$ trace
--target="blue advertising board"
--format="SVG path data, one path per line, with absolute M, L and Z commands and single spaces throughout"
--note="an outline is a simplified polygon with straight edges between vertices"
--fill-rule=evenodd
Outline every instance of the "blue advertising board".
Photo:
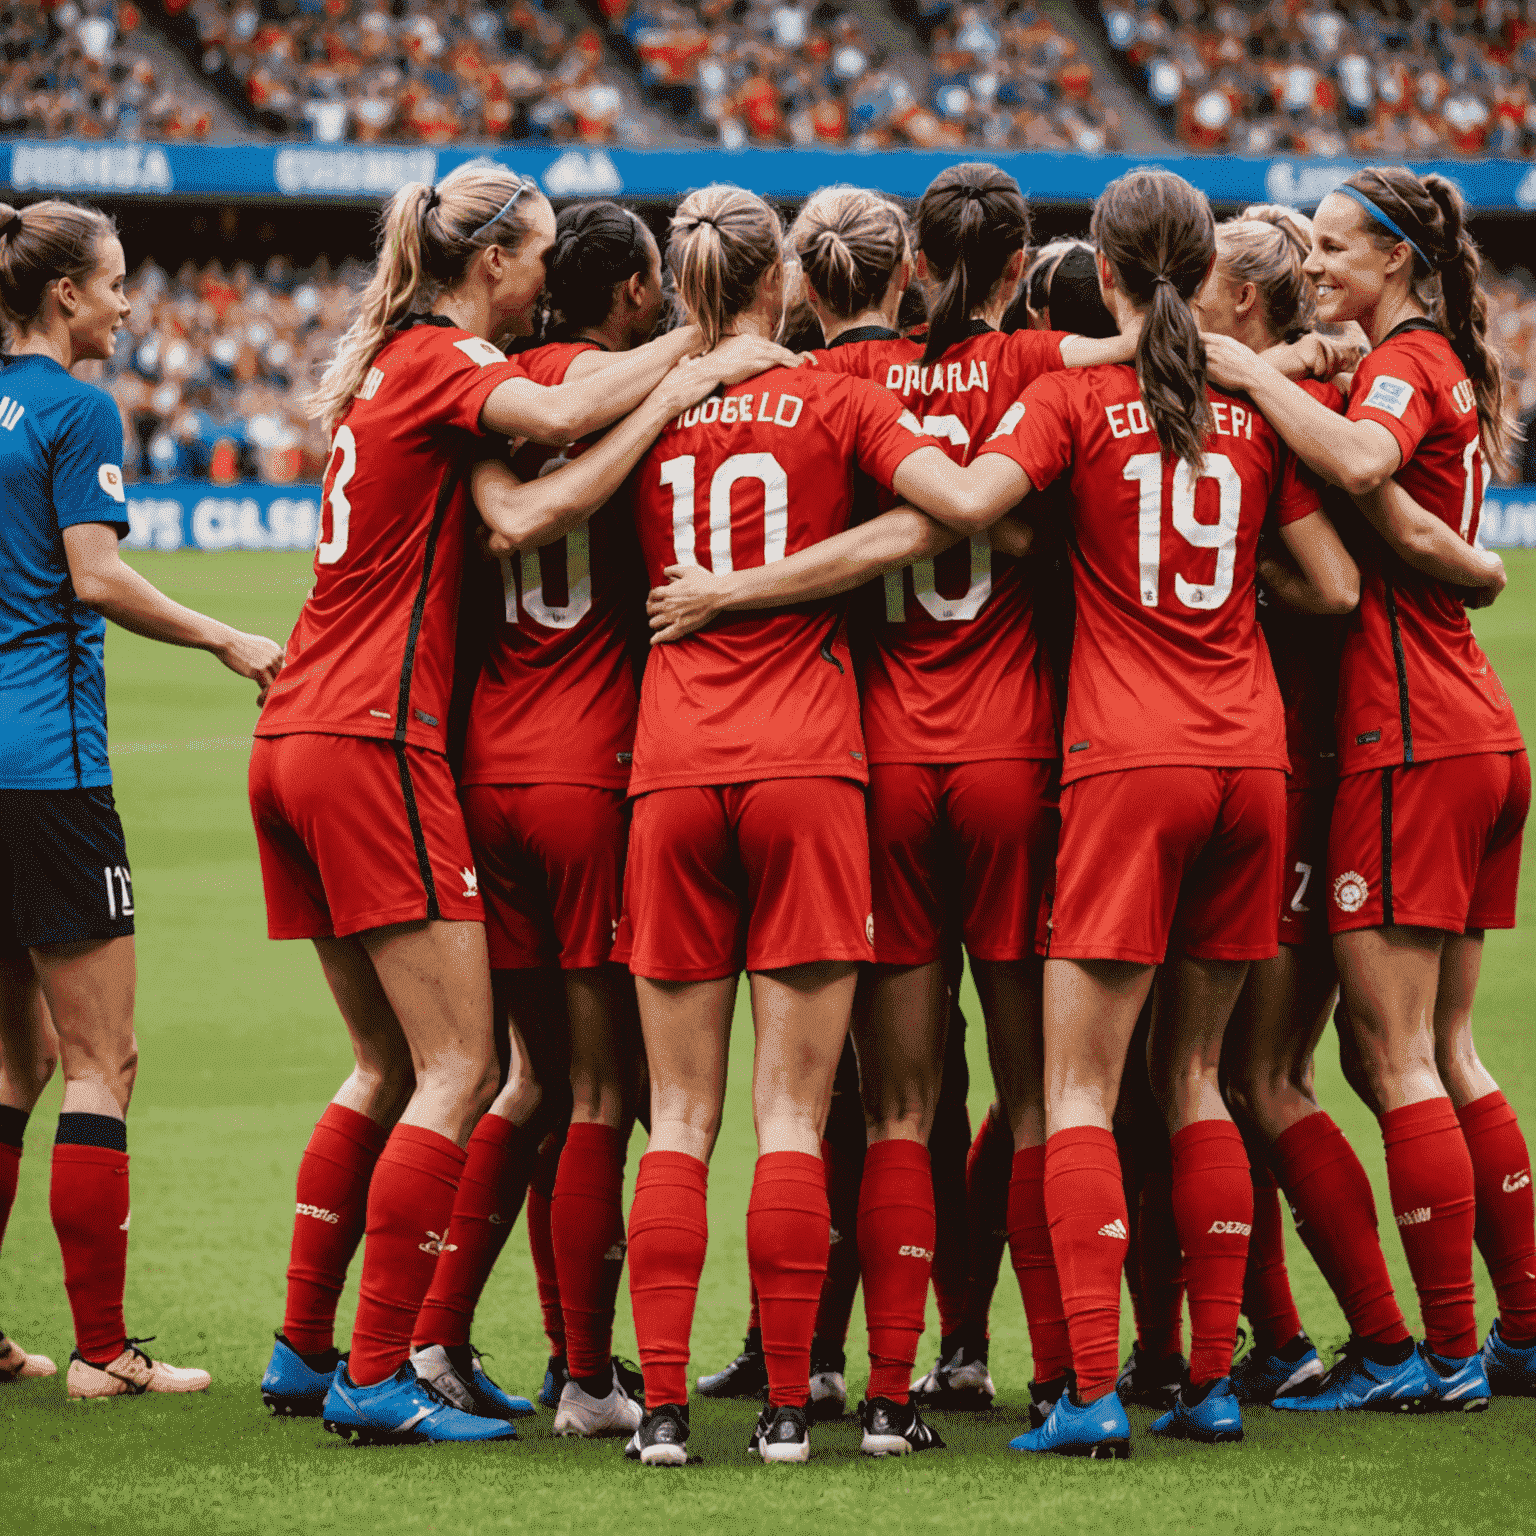
M 943 167 L 966 159 L 987 158 L 1013 174 L 1030 197 L 1047 202 L 1090 203 L 1106 184 L 1147 158 L 1077 154 L 759 149 L 617 150 L 494 145 L 484 149 L 286 144 L 204 145 L 53 140 L 0 140 L 0 185 L 10 192 L 312 203 L 381 201 L 410 180 L 435 181 L 466 160 L 485 154 L 537 178 L 551 198 L 673 198 L 686 189 L 719 180 L 737 182 L 765 195 L 794 199 L 837 181 L 871 185 L 895 196 L 916 198 Z M 1358 167 L 1357 162 L 1172 155 L 1159 159 L 1221 203 L 1280 202 L 1310 208 Z M 1536 210 L 1536 166 L 1524 161 L 1485 160 L 1416 163 L 1419 172 L 1438 171 L 1457 183 L 1475 210 L 1508 213 Z
M 314 547 L 319 531 L 321 487 L 315 484 L 269 485 L 250 481 L 221 486 L 199 481 L 146 482 L 128 487 L 128 511 L 131 531 L 124 547 L 131 549 L 180 550 L 295 550 Z M 1480 542 L 1489 548 L 1536 547 L 1536 485 L 1490 488 L 1483 506 Z

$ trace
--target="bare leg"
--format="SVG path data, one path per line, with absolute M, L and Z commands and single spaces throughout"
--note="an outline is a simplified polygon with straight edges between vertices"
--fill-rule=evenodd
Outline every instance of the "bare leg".
M 0 959 L 0 1105 L 31 1113 L 51 1078 L 58 1063 L 59 1042 L 30 957 L 23 954 Z
M 860 1008 L 853 1029 L 869 1143 L 896 1138 L 927 1144 L 942 1082 L 942 1062 L 950 1007 L 941 963 L 937 961 L 914 967 L 874 966 L 868 984 L 868 1008 Z M 754 1007 L 758 996 L 754 977 Z
M 638 1006 L 651 1079 L 651 1124 L 649 1150 L 680 1152 L 708 1163 L 718 1134 L 723 1103 L 731 1022 L 738 978 L 733 976 L 716 980 L 682 983 L 636 978 Z
M 565 973 L 565 984 L 570 1033 L 572 1122 L 601 1124 L 618 1129 L 633 1124 L 634 1058 L 641 1048 L 635 985 L 627 970 L 612 964 Z
M 1202 960 L 1180 955 L 1164 966 L 1160 976 L 1148 1054 L 1150 1080 L 1170 1135 L 1197 1121 L 1231 1119 L 1220 1090 L 1219 1071 L 1225 1028 L 1247 977 L 1248 963 Z
M 1036 957 L 1017 962 L 978 961 L 972 957 L 971 966 L 987 1025 L 989 1059 L 1001 1106 L 1012 1135 L 1014 1150 L 1043 1145 L 1047 1135 L 1044 1097 L 1043 962 Z
M 1129 1043 L 1154 975 L 1153 966 L 1113 961 L 1049 959 L 1045 962 L 1043 1025 L 1047 1134 L 1079 1125 L 1111 1130 Z
M 133 1022 L 136 975 L 134 941 L 130 935 L 115 939 L 35 948 L 32 956 L 56 1031 L 66 1080 L 62 1111 L 124 1119 L 136 1076 L 138 1057 Z
M 356 1064 L 331 1101 L 362 1115 L 388 1130 L 396 1123 L 416 1086 L 409 1045 L 361 940 L 332 938 L 314 940 L 321 967 L 346 1025 Z
M 1457 1109 L 1498 1090 L 1498 1085 L 1477 1056 L 1472 1027 L 1473 1004 L 1482 960 L 1484 936 L 1482 930 L 1470 930 L 1463 935 L 1446 935 L 1442 956 L 1433 1022 L 1437 1068 L 1442 1081 Z
M 1435 930 L 1388 927 L 1353 931 L 1336 936 L 1334 944 L 1344 998 L 1362 1073 L 1380 1114 L 1446 1094 L 1437 1069 L 1434 1023 L 1445 935 Z
M 820 1142 L 830 1104 L 833 1081 L 848 1029 L 857 977 L 857 966 L 843 962 L 822 962 L 750 975 L 756 1036 L 753 1082 L 754 1120 L 761 1154 L 793 1150 L 820 1158 Z

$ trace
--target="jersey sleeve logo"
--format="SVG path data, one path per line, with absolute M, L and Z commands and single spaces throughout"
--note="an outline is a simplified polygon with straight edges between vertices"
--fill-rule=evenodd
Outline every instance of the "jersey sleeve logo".
M 1025 403 L 1020 400 L 1013 403 L 1004 414 L 995 430 L 990 434 L 986 441 L 991 442 L 1012 434 L 1026 413 Z
M 1401 420 L 1414 394 L 1414 387 L 1405 381 L 1391 376 L 1382 375 L 1377 377 L 1363 403 L 1363 407 L 1379 410 Z
M 377 367 L 371 367 L 368 372 L 362 384 L 358 390 L 358 397 L 363 400 L 372 400 L 375 396 L 385 377 L 383 371 Z
M 104 492 L 119 504 L 126 501 L 122 470 L 118 465 L 102 464 L 98 470 L 98 482 Z
M 454 347 L 480 367 L 506 362 L 506 356 L 491 343 L 480 337 L 468 337 L 453 343 Z

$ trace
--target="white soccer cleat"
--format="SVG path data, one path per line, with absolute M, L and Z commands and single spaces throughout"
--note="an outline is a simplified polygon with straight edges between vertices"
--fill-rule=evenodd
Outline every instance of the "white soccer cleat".
M 67 1375 L 67 1396 L 75 1400 L 90 1400 L 146 1393 L 186 1393 L 206 1390 L 212 1381 L 209 1372 L 195 1368 L 178 1368 L 161 1361 L 154 1361 L 131 1342 L 116 1359 L 101 1367 L 90 1364 L 80 1357 L 78 1350 L 72 1352 Z
M 553 1436 L 591 1438 L 609 1436 L 630 1436 L 639 1430 L 644 1414 L 642 1406 L 630 1397 L 615 1377 L 612 1389 L 606 1397 L 597 1398 L 584 1391 L 575 1380 L 568 1380 L 563 1388 L 552 1428 Z
M 0 1383 L 32 1378 L 51 1377 L 57 1373 L 57 1367 L 54 1361 L 46 1356 L 30 1354 L 12 1339 L 0 1334 Z

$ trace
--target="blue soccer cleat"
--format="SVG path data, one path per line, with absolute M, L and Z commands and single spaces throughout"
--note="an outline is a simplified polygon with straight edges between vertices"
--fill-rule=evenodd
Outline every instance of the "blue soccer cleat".
M 307 1363 L 281 1334 L 277 1332 L 271 1357 L 260 1384 L 262 1401 L 274 1416 L 319 1417 L 338 1365 L 344 1357 L 330 1350 L 328 1368 L 316 1368 Z
M 518 1439 L 515 1428 L 506 1420 L 472 1415 L 455 1408 L 419 1377 L 408 1362 L 394 1376 L 377 1385 L 359 1386 L 351 1380 L 346 1365 L 339 1366 L 325 1400 L 322 1417 L 326 1431 L 363 1445 L 438 1443 L 472 1443 Z
M 480 1353 L 473 1351 L 473 1372 L 471 1384 L 481 1403 L 490 1407 L 500 1416 L 507 1418 L 529 1417 L 537 1412 L 533 1402 L 523 1396 L 507 1392 L 494 1382 L 484 1370 Z
M 1007 1442 L 1011 1450 L 1099 1459 L 1126 1459 L 1130 1453 L 1130 1425 L 1118 1394 L 1111 1390 L 1093 1402 L 1080 1406 L 1073 1403 L 1070 1393 L 1063 1392 L 1043 1425 Z
M 1536 1341 L 1525 1347 L 1513 1347 L 1504 1338 L 1496 1320 L 1482 1348 L 1482 1358 L 1486 1377 L 1492 1394 L 1500 1396 L 1536 1396 Z
M 1232 1390 L 1241 1405 L 1270 1404 L 1277 1395 L 1305 1389 L 1306 1383 L 1323 1378 L 1325 1370 L 1310 1339 L 1303 1331 L 1281 1348 L 1265 1352 L 1256 1346 L 1235 1363 L 1231 1373 Z
M 549 1359 L 541 1387 L 537 1395 L 537 1401 L 546 1408 L 553 1409 L 558 1408 L 565 1384 L 569 1377 L 566 1356 L 552 1355 Z
M 1198 1389 L 1184 1384 L 1173 1408 L 1155 1420 L 1151 1427 L 1152 1433 L 1209 1444 L 1235 1443 L 1243 1440 L 1243 1424 L 1239 1402 L 1233 1391 L 1231 1377 L 1224 1377 L 1206 1385 L 1203 1396 Z
M 1479 1412 L 1489 1408 L 1492 1396 L 1481 1353 L 1463 1358 L 1449 1358 L 1430 1353 L 1427 1344 L 1420 1347 L 1430 1391 L 1423 1406 L 1431 1412 Z
M 1421 1410 L 1436 1391 L 1428 1379 L 1428 1367 L 1415 1349 L 1400 1362 L 1392 1363 L 1370 1359 L 1368 1342 L 1357 1337 L 1349 1339 L 1331 1369 L 1319 1380 L 1304 1384 L 1303 1389 L 1275 1396 L 1271 1404 L 1275 1410 L 1297 1412 L 1355 1411 L 1412 1412 Z

